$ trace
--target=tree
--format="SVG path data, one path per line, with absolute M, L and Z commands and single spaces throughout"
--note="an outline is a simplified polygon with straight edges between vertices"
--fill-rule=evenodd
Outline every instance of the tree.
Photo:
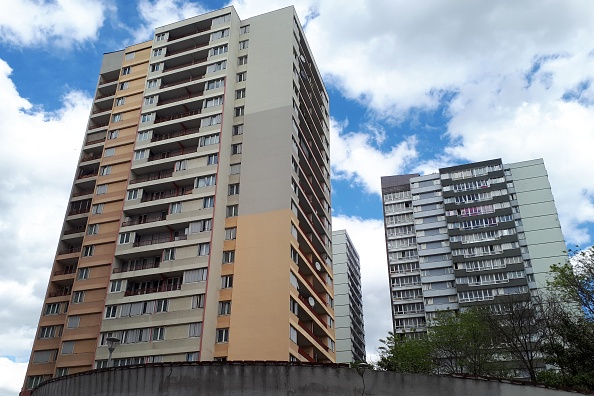
M 379 347 L 380 359 L 376 365 L 380 368 L 389 371 L 410 373 L 433 374 L 435 366 L 432 357 L 432 348 L 431 344 L 425 336 L 416 338 L 411 334 L 395 334 L 390 332 L 385 340 L 381 339 L 380 341 L 383 345 Z
M 577 253 L 572 256 L 569 262 L 551 267 L 551 272 L 554 278 L 549 282 L 549 287 L 558 291 L 560 296 L 567 304 L 574 305 L 576 302 L 580 304 L 587 319 L 594 322 L 594 246 Z

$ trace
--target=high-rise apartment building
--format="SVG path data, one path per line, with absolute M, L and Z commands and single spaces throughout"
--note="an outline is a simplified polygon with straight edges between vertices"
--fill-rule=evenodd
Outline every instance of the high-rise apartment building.
M 30 389 L 46 379 L 108 365 L 107 337 L 115 337 L 120 341 L 113 355 L 114 365 L 175 361 L 255 360 L 335 362 L 335 343 L 331 238 L 328 96 L 293 7 L 241 20 L 232 6 L 155 29 L 154 40 L 104 55 L 94 101 L 25 380 L 24 389 Z
M 495 304 L 501 296 L 531 297 L 535 290 L 545 287 L 550 265 L 566 261 L 566 249 L 544 163 L 541 159 L 504 165 L 500 159 L 439 169 L 439 173 L 421 176 L 416 174 L 382 177 L 383 204 L 394 329 L 396 333 L 425 332 L 427 323 L 438 310 L 454 310 L 479 304 Z
M 332 233 L 333 266 L 334 280 L 334 298 L 336 345 L 336 363 L 362 362 L 366 361 L 361 279 L 359 256 L 346 230 L 337 230 Z

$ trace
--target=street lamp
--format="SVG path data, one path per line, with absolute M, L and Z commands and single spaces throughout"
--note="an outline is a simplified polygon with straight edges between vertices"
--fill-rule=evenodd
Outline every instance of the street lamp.
M 107 368 L 111 367 L 112 359 L 112 354 L 113 352 L 121 341 L 119 338 L 115 337 L 109 337 L 106 339 L 109 353 L 109 355 L 107 363 Z

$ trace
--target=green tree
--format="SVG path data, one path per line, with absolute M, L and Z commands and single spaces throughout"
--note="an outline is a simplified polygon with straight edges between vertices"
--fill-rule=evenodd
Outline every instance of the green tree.
M 380 360 L 377 362 L 377 366 L 383 370 L 399 372 L 412 373 L 430 374 L 434 373 L 435 365 L 432 358 L 432 345 L 426 337 L 420 337 L 416 338 L 411 335 L 401 334 L 395 334 L 390 332 L 385 340 L 381 339 L 380 341 L 383 345 L 379 347 Z

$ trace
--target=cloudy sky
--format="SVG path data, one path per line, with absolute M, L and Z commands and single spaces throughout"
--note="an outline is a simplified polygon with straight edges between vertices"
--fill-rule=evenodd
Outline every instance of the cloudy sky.
M 589 0 L 460 1 L 440 0 L 407 1 L 395 0 L 238 0 L 233 3 L 242 19 L 294 3 L 331 97 L 331 147 L 334 229 L 346 228 L 357 247 L 362 261 L 365 323 L 368 354 L 375 354 L 379 340 L 390 328 L 389 295 L 381 215 L 380 176 L 413 172 L 430 173 L 442 166 L 502 157 L 505 163 L 544 157 L 568 245 L 591 246 L 594 229 L 594 42 L 594 8 Z M 16 395 L 22 383 L 63 218 L 103 54 L 150 38 L 154 27 L 228 5 L 225 1 L 143 0 L 5 0 L 0 18 L 0 250 L 4 258 L 0 263 L 0 395 Z

